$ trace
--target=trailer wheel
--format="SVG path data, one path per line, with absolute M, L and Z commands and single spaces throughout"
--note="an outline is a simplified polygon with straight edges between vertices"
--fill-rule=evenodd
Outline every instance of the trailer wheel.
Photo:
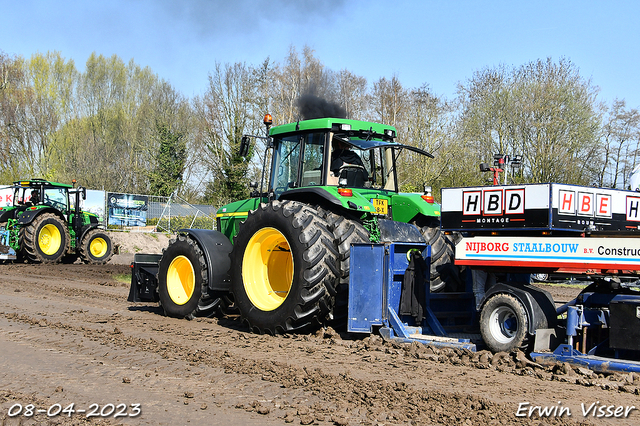
M 461 285 L 458 270 L 454 263 L 454 244 L 441 232 L 439 221 L 428 221 L 430 222 L 422 221 L 412 223 L 419 228 L 425 240 L 431 247 L 430 284 L 430 290 L 432 293 L 441 292 L 446 289 L 450 291 L 458 291 Z
M 106 264 L 111 258 L 113 254 L 113 248 L 111 239 L 106 233 L 98 229 L 94 229 L 86 233 L 81 243 L 80 254 L 83 262 L 91 264 Z
M 202 310 L 209 309 L 213 302 L 209 300 L 207 268 L 202 251 L 192 239 L 184 235 L 177 235 L 164 250 L 158 266 L 158 297 L 166 315 L 171 317 L 192 319 Z
M 19 244 L 24 255 L 30 262 L 56 263 L 60 262 L 67 251 L 69 245 L 70 237 L 66 224 L 56 215 L 49 213 L 43 213 L 35 219 L 28 225 L 20 228 L 19 233 Z
M 488 348 L 495 352 L 509 352 L 516 349 L 526 349 L 529 343 L 528 326 L 528 317 L 524 307 L 517 299 L 512 296 L 505 294 L 497 294 L 488 299 L 482 308 L 480 319 L 480 331 L 483 339 Z
M 261 204 L 257 210 L 251 211 L 236 235 L 231 255 L 231 285 L 234 301 L 243 321 L 255 332 L 273 334 L 315 329 L 325 323 L 333 307 L 335 290 L 339 275 L 337 268 L 338 254 L 326 222 L 316 210 L 305 204 L 293 201 L 274 201 L 268 204 Z

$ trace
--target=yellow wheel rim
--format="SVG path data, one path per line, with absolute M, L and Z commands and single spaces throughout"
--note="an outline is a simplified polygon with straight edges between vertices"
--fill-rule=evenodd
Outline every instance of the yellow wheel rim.
M 89 250 L 92 256 L 96 258 L 100 258 L 104 257 L 107 252 L 108 248 L 107 242 L 103 238 L 97 237 L 92 240 L 89 245 Z
M 263 311 L 272 311 L 279 307 L 285 300 L 292 286 L 294 265 L 289 243 L 280 231 L 270 227 L 261 229 L 252 236 L 248 243 L 243 257 L 242 274 L 245 290 L 250 300 L 254 306 Z
M 62 243 L 62 238 L 61 234 L 59 230 L 55 225 L 51 224 L 46 224 L 40 231 L 38 237 L 38 244 L 40 249 L 44 254 L 49 255 L 53 255 L 57 253 Z
M 174 258 L 170 264 L 167 273 L 167 287 L 168 295 L 175 304 L 179 305 L 183 305 L 189 301 L 193 294 L 195 286 L 195 278 L 194 269 L 189 259 L 182 255 L 181 255 Z

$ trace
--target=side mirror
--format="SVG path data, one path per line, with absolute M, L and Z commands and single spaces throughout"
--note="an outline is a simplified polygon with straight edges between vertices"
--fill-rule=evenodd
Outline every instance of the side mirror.
M 249 187 L 255 189 L 257 189 L 258 185 L 259 184 L 255 181 L 251 181 L 249 184 Z
M 246 157 L 248 155 L 250 146 L 250 138 L 247 136 L 242 136 L 239 150 L 238 155 L 242 157 Z
M 480 170 L 481 172 L 485 172 L 490 171 L 491 167 L 488 163 L 481 163 L 480 166 Z

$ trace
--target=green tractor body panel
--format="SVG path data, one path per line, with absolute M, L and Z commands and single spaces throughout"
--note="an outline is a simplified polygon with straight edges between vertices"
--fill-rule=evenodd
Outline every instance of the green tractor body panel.
M 400 193 L 392 196 L 391 204 L 393 211 L 393 220 L 401 222 L 408 223 L 420 216 L 431 217 L 440 219 L 440 205 L 434 202 L 428 202 L 422 198 L 422 194 L 404 193 Z
M 257 209 L 260 202 L 266 202 L 267 199 L 255 198 L 238 201 L 223 206 L 218 210 L 216 215 L 217 227 L 219 231 L 229 238 L 230 241 L 233 241 L 233 237 L 237 234 L 239 224 L 247 218 L 249 211 Z

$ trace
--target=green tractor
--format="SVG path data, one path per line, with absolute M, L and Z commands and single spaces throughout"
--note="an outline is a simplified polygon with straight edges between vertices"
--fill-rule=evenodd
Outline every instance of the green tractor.
M 52 182 L 40 179 L 13 182 L 13 206 L 0 207 L 0 227 L 7 236 L 5 244 L 15 250 L 19 258 L 30 262 L 51 263 L 65 262 L 72 263 L 79 258 L 85 263 L 96 264 L 103 264 L 109 261 L 113 254 L 111 238 L 100 228 L 97 215 L 81 210 L 81 198 L 86 200 L 86 189 L 82 187 L 75 188 L 75 180 L 74 185 Z
M 430 291 L 437 292 L 457 283 L 457 274 L 452 265 L 453 244 L 440 230 L 440 208 L 427 188 L 424 193 L 399 193 L 395 161 L 402 151 L 408 150 L 432 157 L 428 152 L 396 142 L 396 128 L 376 123 L 334 118 L 313 119 L 271 127 L 271 116 L 266 115 L 267 137 L 245 136 L 241 144 L 241 155 L 249 153 L 251 137 L 267 140 L 267 150 L 272 150 L 270 171 L 264 166 L 263 175 L 269 175 L 266 192 L 259 183 L 252 183 L 252 198 L 222 206 L 217 213 L 217 231 L 188 229 L 180 231 L 157 261 L 147 258 L 148 263 L 135 265 L 129 301 L 159 300 L 168 316 L 191 318 L 232 301 L 243 319 L 254 332 L 271 334 L 308 330 L 330 322 L 346 322 L 351 243 L 388 241 L 427 242 L 432 246 Z

